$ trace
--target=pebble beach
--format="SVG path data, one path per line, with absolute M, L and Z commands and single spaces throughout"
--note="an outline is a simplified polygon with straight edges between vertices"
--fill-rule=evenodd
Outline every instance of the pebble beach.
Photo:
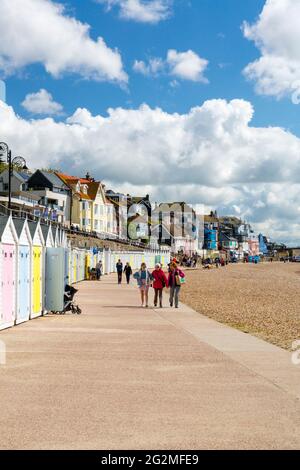
M 182 291 L 181 300 L 198 312 L 217 321 L 242 331 L 259 337 L 282 348 L 290 350 L 294 341 L 300 338 L 300 263 L 289 263 L 269 262 L 256 265 L 248 264 L 231 264 L 223 268 L 208 270 L 199 269 L 195 270 L 185 270 L 187 282 Z

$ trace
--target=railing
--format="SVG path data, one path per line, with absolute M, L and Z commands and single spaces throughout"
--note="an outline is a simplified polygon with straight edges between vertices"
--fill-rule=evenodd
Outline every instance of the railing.
M 59 227 L 64 230 L 67 234 L 72 235 L 77 235 L 82 236 L 86 238 L 93 238 L 99 240 L 115 242 L 121 244 L 151 251 L 155 251 L 155 249 L 148 245 L 141 242 L 135 241 L 128 239 L 124 238 L 120 238 L 117 234 L 111 234 L 104 232 L 87 231 L 87 230 L 80 229 L 74 226 L 70 227 L 60 223 L 35 215 L 31 212 L 27 212 L 21 208 L 19 209 L 8 209 L 5 205 L 0 204 L 0 216 L 5 215 L 7 216 L 11 214 L 14 218 L 25 219 L 32 221 L 40 221 L 44 224 L 51 224 Z

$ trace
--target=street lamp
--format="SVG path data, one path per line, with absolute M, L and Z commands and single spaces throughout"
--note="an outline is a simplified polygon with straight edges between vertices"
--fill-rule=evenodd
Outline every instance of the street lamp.
M 24 158 L 19 156 L 16 157 L 12 159 L 12 156 L 11 151 L 8 146 L 5 142 L 0 142 L 0 162 L 4 163 L 3 162 L 2 157 L 6 157 L 6 160 L 8 164 L 9 175 L 8 192 L 8 209 L 11 210 L 11 181 L 13 170 L 13 166 L 15 165 L 20 167 L 23 169 L 27 170 L 26 162 Z

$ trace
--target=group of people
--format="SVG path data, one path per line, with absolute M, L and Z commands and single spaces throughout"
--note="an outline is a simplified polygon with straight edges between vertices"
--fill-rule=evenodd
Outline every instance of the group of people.
M 184 266 L 190 268 L 195 268 L 197 267 L 198 259 L 199 258 L 197 254 L 196 253 L 190 256 L 184 254 L 181 258 L 180 260 L 181 264 L 181 266 Z
M 228 260 L 223 258 L 224 257 L 217 257 L 214 259 L 209 258 L 205 259 L 202 259 L 202 266 L 207 269 L 214 266 L 214 264 L 216 268 L 228 266 Z
M 179 296 L 181 287 L 185 280 L 185 275 L 183 271 L 179 269 L 177 260 L 174 259 L 169 265 L 168 274 L 167 276 L 159 263 L 156 264 L 155 269 L 151 272 L 147 267 L 146 263 L 142 263 L 140 269 L 132 276 L 137 282 L 139 288 L 141 299 L 141 306 L 147 308 L 149 305 L 149 290 L 152 286 L 154 290 L 154 307 L 163 307 L 163 292 L 166 287 L 170 291 L 169 299 L 170 307 L 178 308 L 179 304 Z M 127 284 L 129 284 L 133 272 L 129 262 L 127 262 L 124 268 L 122 261 L 119 259 L 116 265 L 117 272 L 118 284 L 122 283 L 123 272 L 125 273 Z
M 123 264 L 121 260 L 119 259 L 116 265 L 117 274 L 118 278 L 118 284 L 121 284 L 122 282 L 123 273 L 124 271 L 127 283 L 128 285 L 130 282 L 130 280 L 133 273 L 132 269 L 129 262 L 128 261 L 123 269 Z

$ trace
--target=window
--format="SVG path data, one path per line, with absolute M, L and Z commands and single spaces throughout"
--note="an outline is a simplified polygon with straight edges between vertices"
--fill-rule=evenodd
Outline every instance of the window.
M 99 205 L 97 204 L 95 204 L 94 213 L 96 215 L 98 215 L 99 207 Z
M 82 220 L 82 225 L 85 226 L 86 224 L 86 220 L 84 217 Z

